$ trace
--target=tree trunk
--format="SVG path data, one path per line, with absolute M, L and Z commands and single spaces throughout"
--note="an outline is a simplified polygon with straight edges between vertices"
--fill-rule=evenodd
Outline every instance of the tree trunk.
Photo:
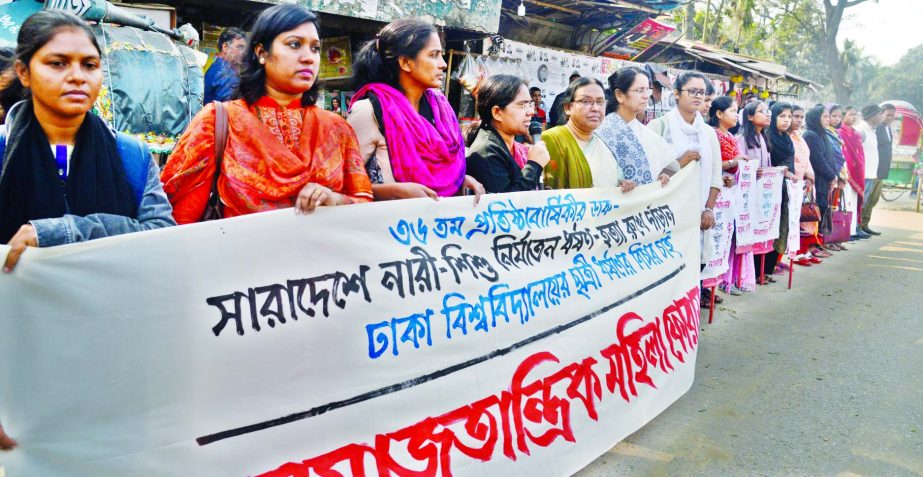
M 721 0 L 716 11 L 714 20 L 713 25 L 711 29 L 711 34 L 706 37 L 706 43 L 717 44 L 719 43 L 718 38 L 720 31 L 721 24 L 723 20 L 723 13 L 725 4 L 725 0 Z M 709 37 L 711 39 L 709 42 Z
M 849 104 L 851 95 L 851 89 L 846 82 L 846 68 L 836 43 L 836 39 L 841 21 L 846 8 L 860 4 L 868 0 L 838 0 L 835 6 L 831 0 L 824 0 L 824 5 L 826 17 L 824 35 L 824 59 L 828 69 L 828 74 L 831 80 L 839 104 Z
M 828 67 L 828 74 L 831 80 L 838 104 L 844 105 L 850 104 L 851 90 L 847 84 L 846 79 L 846 68 L 842 61 L 834 38 L 832 45 L 828 43 L 825 47 L 825 62 Z
M 685 37 L 690 39 L 690 40 L 694 39 L 695 11 L 695 2 L 690 0 L 686 7 L 684 26 Z

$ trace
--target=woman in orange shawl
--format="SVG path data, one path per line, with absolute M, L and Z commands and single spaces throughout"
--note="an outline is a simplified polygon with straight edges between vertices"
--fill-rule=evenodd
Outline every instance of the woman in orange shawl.
M 292 5 L 280 5 L 264 10 L 255 22 L 240 82 L 241 99 L 225 103 L 229 129 L 218 185 L 224 218 L 295 206 L 299 212 L 311 212 L 318 206 L 372 201 L 371 186 L 360 156 L 355 133 L 342 117 L 314 105 L 317 96 L 315 84 L 320 64 L 320 44 L 315 15 L 304 7 Z M 215 104 L 209 104 L 197 115 L 179 141 L 161 176 L 165 190 L 174 208 L 174 218 L 181 224 L 200 221 L 206 208 L 215 171 Z

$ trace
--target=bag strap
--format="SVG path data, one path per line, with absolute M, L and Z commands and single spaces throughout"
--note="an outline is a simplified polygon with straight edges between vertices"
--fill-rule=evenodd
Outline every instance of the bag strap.
M 125 171 L 126 177 L 133 192 L 136 203 L 139 207 L 146 187 L 149 165 L 151 160 L 150 155 L 144 143 L 126 134 L 116 133 L 117 149 Z M 5 125 L 0 127 L 0 177 L 2 177 L 6 145 L 6 130 Z
M 139 207 L 145 191 L 151 158 L 145 143 L 126 134 L 120 133 L 116 133 L 116 139 L 117 147 L 126 175 L 135 197 L 136 202 Z
M 215 120 L 215 150 L 216 168 L 211 187 L 209 198 L 208 207 L 215 207 L 220 201 L 217 185 L 221 172 L 223 159 L 228 139 L 229 132 L 228 113 L 224 102 L 216 101 L 215 106 L 216 117 Z
M 2 178 L 3 174 L 4 158 L 7 139 L 6 133 L 7 129 L 6 123 L 2 125 L 0 125 L 0 178 Z

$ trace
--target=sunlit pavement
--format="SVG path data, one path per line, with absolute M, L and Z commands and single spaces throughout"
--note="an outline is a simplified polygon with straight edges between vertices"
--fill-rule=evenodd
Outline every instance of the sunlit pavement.
M 580 477 L 652 475 L 701 476 L 838 476 L 923 475 L 923 215 L 913 212 L 916 203 L 905 194 L 899 201 L 879 203 L 870 226 L 884 235 L 848 245 L 849 251 L 837 253 L 819 266 L 795 269 L 793 290 L 787 290 L 784 280 L 760 288 L 757 293 L 725 298 L 711 325 L 707 324 L 707 309 L 703 311 L 696 380 L 691 390 L 669 409 L 576 475 Z

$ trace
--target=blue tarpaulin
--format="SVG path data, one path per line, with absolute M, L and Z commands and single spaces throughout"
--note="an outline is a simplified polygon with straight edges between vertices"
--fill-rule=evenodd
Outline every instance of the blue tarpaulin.
M 41 10 L 43 6 L 43 2 L 32 0 L 0 0 L 0 47 L 10 47 L 15 46 L 19 30 L 23 22 L 32 14 Z

